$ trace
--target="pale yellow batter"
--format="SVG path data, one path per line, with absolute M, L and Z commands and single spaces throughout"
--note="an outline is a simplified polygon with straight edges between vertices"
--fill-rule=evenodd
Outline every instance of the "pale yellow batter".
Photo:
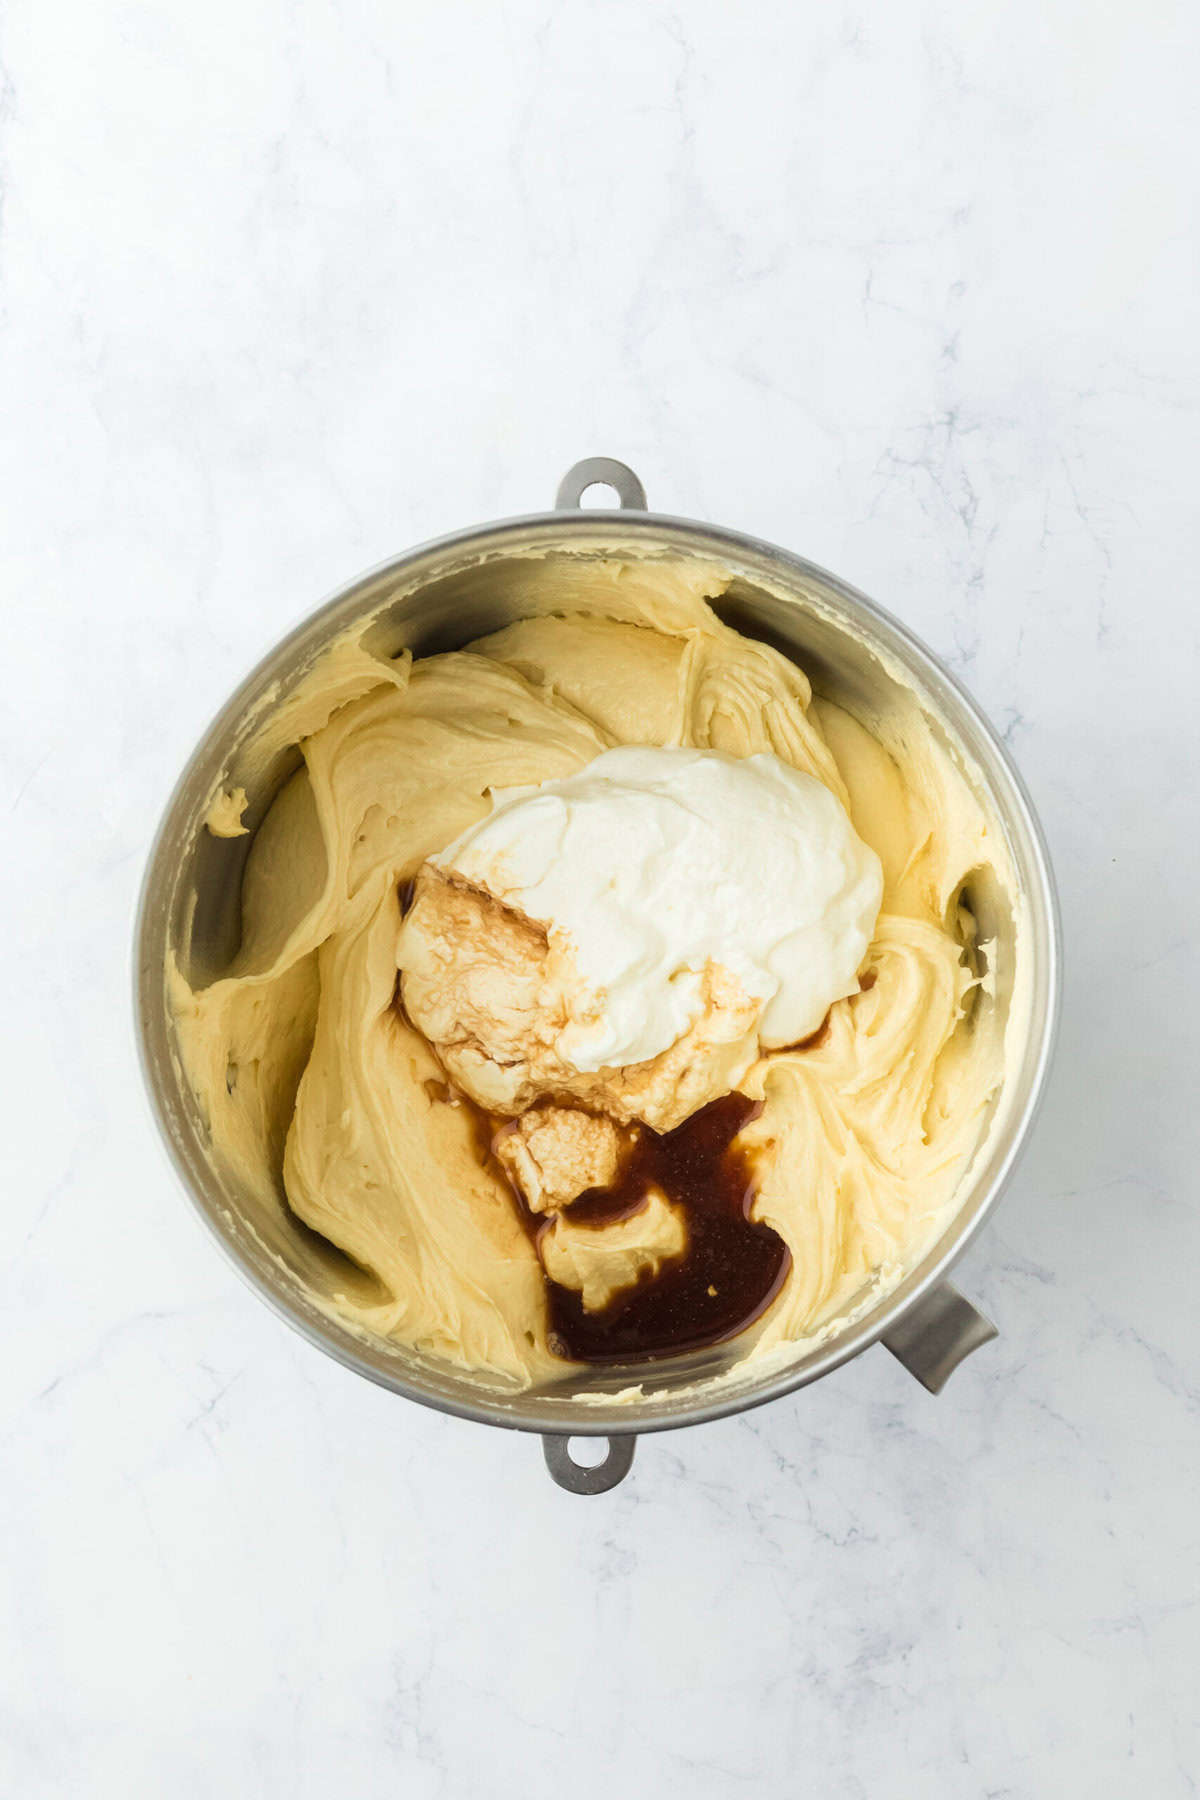
M 520 1387 L 565 1373 L 548 1348 L 544 1273 L 507 1184 L 482 1161 L 471 1120 L 427 1041 L 395 1009 L 402 887 L 433 854 L 489 810 L 488 790 L 567 776 L 614 744 L 685 745 L 743 755 L 766 749 L 824 782 L 848 807 L 856 830 L 881 858 L 886 888 L 863 991 L 836 1004 L 818 1045 L 766 1055 L 739 1084 L 764 1106 L 743 1137 L 757 1148 L 759 1189 L 753 1212 L 785 1239 L 793 1260 L 784 1288 L 745 1340 L 751 1357 L 806 1338 L 899 1278 L 945 1221 L 1004 1070 L 999 1026 L 974 1004 L 973 921 L 958 903 L 964 880 L 983 867 L 1010 886 L 1008 857 L 963 778 L 916 710 L 868 730 L 847 711 L 813 696 L 803 673 L 777 653 L 722 626 L 706 604 L 726 583 L 717 569 L 593 562 L 529 609 L 539 614 L 451 655 L 384 661 L 351 639 L 338 644 L 261 729 L 269 748 L 299 742 L 305 763 L 270 808 L 251 849 L 243 890 L 243 946 L 227 975 L 197 992 L 172 965 L 168 977 L 185 1067 L 210 1125 L 214 1155 L 253 1193 L 277 1204 L 282 1189 L 296 1214 L 377 1277 L 385 1300 L 338 1303 L 353 1325 Z M 594 1304 L 682 1248 L 681 1220 L 661 1198 L 607 1232 L 585 1232 L 562 1213 L 543 1242 L 549 1271 Z M 528 1128 L 511 1155 L 537 1160 L 546 1204 L 554 1204 L 554 1144 Z M 244 795 L 215 808 L 210 830 L 238 830 Z M 613 1145 L 593 1136 L 586 1151 L 603 1167 Z

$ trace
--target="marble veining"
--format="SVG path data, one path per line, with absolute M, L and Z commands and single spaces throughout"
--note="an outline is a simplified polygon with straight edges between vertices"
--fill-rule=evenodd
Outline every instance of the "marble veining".
M 736 9 L 711 1 L 387 5 L 383 0 L 11 1 L 0 14 L 0 567 L 8 628 L 0 787 L 7 828 L 3 1256 L 0 1260 L 0 1792 L 31 1796 L 559 1796 L 1089 1797 L 1196 1793 L 1200 1411 L 1195 1155 L 1200 807 L 1194 462 L 1198 420 L 1193 98 L 1200 29 L 1193 8 L 811 4 Z M 191 743 L 246 668 L 329 589 L 407 544 L 466 523 L 548 506 L 563 469 L 591 452 L 629 460 L 658 507 L 747 529 L 832 567 L 904 618 L 969 684 L 1016 753 L 1045 821 L 1062 888 L 1069 968 L 1059 1058 L 1044 1112 L 1011 1194 L 958 1276 L 1002 1330 L 933 1401 L 881 1349 L 754 1415 L 642 1443 L 630 1480 L 608 1497 L 579 1501 L 550 1486 L 537 1444 L 411 1408 L 323 1359 L 258 1304 L 200 1233 L 155 1143 L 135 1068 L 128 998 L 131 909 L 156 818 Z

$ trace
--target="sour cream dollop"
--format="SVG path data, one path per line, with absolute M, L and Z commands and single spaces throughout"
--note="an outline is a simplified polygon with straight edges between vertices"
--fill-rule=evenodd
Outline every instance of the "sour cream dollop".
M 710 750 L 625 746 L 603 753 L 571 778 L 494 793 L 492 813 L 430 859 L 435 866 L 482 889 L 544 927 L 552 944 L 569 951 L 583 992 L 558 1050 L 580 1072 L 640 1063 L 667 1049 L 688 1029 L 703 1005 L 702 973 L 710 962 L 729 970 L 749 996 L 762 1000 L 758 1037 L 764 1050 L 798 1042 L 819 1029 L 831 1004 L 854 991 L 880 908 L 883 882 L 879 858 L 858 836 L 842 803 L 824 784 L 766 752 L 741 759 Z

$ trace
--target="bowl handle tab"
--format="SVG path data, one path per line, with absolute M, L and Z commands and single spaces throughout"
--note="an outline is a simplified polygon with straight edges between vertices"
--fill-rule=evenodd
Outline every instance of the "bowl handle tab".
M 882 1336 L 882 1343 L 929 1392 L 937 1395 L 963 1359 L 998 1335 L 997 1328 L 950 1283 L 944 1281 Z
M 564 475 L 558 489 L 555 504 L 556 510 L 580 509 L 583 492 L 595 485 L 608 486 L 616 491 L 621 509 L 647 511 L 647 496 L 641 480 L 629 466 L 617 460 L 605 457 L 589 457 L 575 464 Z
M 542 1439 L 546 1465 L 554 1481 L 561 1487 L 574 1494 L 589 1495 L 603 1493 L 615 1487 L 629 1471 L 634 1456 L 635 1436 L 625 1435 L 608 1438 L 608 1454 L 599 1465 L 587 1466 L 577 1463 L 570 1454 L 570 1436 L 557 1434 L 545 1434 Z

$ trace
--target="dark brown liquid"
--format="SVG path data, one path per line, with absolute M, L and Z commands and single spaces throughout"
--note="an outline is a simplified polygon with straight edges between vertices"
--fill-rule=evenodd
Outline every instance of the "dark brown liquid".
M 571 1222 L 600 1227 L 636 1213 L 652 1183 L 685 1213 L 686 1245 L 683 1255 L 616 1297 L 604 1311 L 587 1312 L 578 1293 L 547 1279 L 551 1348 L 567 1359 L 595 1363 L 633 1360 L 697 1349 L 736 1335 L 760 1315 L 779 1290 L 791 1262 L 784 1241 L 768 1226 L 751 1221 L 749 1212 L 755 1189 L 751 1156 L 733 1142 L 740 1130 L 761 1109 L 743 1094 L 733 1092 L 699 1110 L 674 1131 L 660 1135 L 644 1127 L 617 1185 L 584 1194 L 566 1210 Z M 534 1236 L 546 1228 L 546 1220 L 530 1216 Z
M 643 1125 L 614 1187 L 586 1191 L 564 1210 L 572 1224 L 601 1228 L 631 1217 L 644 1204 L 649 1187 L 656 1185 L 683 1214 L 686 1234 L 683 1254 L 643 1277 L 599 1312 L 585 1310 L 580 1294 L 543 1276 L 548 1299 L 550 1349 L 565 1359 L 599 1364 L 632 1361 L 700 1349 L 734 1337 L 761 1316 L 781 1288 L 792 1264 L 789 1249 L 775 1231 L 749 1217 L 755 1190 L 753 1158 L 735 1141 L 741 1129 L 761 1112 L 760 1105 L 733 1091 L 696 1112 L 673 1131 L 662 1135 Z M 531 1212 L 494 1152 L 497 1139 L 513 1129 L 514 1121 L 487 1113 L 453 1087 L 427 1082 L 432 1098 L 456 1100 L 470 1118 L 480 1160 L 512 1189 L 520 1214 L 535 1245 L 554 1220 Z M 831 1035 L 830 1014 L 815 1033 L 791 1047 L 793 1052 L 821 1048 Z M 859 983 L 863 993 L 875 984 L 876 973 L 868 970 Z M 560 1104 L 579 1107 L 575 1099 L 564 1097 Z
M 545 1277 L 552 1352 L 569 1360 L 599 1364 L 634 1361 L 699 1349 L 734 1337 L 761 1316 L 783 1285 L 792 1263 L 788 1247 L 772 1228 L 749 1218 L 756 1187 L 752 1157 L 735 1142 L 741 1129 L 761 1112 L 760 1105 L 733 1091 L 696 1112 L 672 1132 L 660 1134 L 643 1125 L 614 1187 L 587 1191 L 564 1210 L 573 1225 L 601 1228 L 631 1217 L 644 1204 L 649 1187 L 656 1186 L 683 1213 L 686 1233 L 683 1254 L 643 1277 L 599 1312 L 585 1310 L 580 1294 Z M 481 1161 L 512 1187 L 494 1148 L 499 1136 L 513 1129 L 513 1121 L 490 1115 L 447 1084 L 425 1083 L 432 1097 L 462 1104 L 471 1122 Z M 515 1200 L 534 1245 L 553 1220 L 531 1212 L 514 1186 Z M 789 1048 L 794 1052 L 821 1049 L 831 1034 L 831 1012 L 813 1034 Z M 860 977 L 860 993 L 876 985 L 876 971 L 868 970 Z M 412 883 L 401 890 L 401 910 L 411 903 Z M 404 1018 L 398 976 L 395 1006 Z M 564 1097 L 562 1105 L 579 1106 L 577 1101 Z

